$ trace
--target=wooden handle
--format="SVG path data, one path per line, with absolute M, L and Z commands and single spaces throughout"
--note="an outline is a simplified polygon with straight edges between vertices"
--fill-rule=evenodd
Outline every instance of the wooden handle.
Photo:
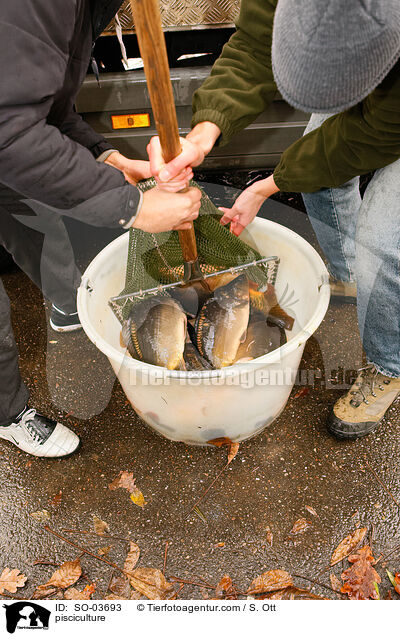
M 158 0 L 130 0 L 141 56 L 143 60 L 149 94 L 155 121 L 159 137 L 164 160 L 167 163 L 177 156 L 181 151 L 178 126 L 175 106 L 170 78 L 168 60 L 164 35 L 162 29 Z M 190 230 L 179 230 L 179 236 L 183 257 L 186 262 L 192 262 L 197 260 L 197 249 L 193 223 Z

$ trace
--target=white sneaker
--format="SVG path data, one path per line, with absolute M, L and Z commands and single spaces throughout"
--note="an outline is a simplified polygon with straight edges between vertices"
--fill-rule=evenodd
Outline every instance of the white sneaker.
M 9 426 L 0 426 L 0 438 L 8 440 L 22 450 L 33 455 L 45 457 L 64 457 L 71 454 L 77 450 L 80 445 L 80 440 L 78 436 L 67 427 L 57 422 L 37 413 L 35 409 L 26 407 L 15 419 Z

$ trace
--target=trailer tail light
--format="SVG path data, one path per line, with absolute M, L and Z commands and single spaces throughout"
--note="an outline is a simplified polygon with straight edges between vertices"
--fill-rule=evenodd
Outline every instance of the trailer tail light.
M 113 129 L 122 129 L 133 128 L 150 127 L 150 117 L 149 113 L 142 113 L 140 114 L 112 115 L 111 117 Z

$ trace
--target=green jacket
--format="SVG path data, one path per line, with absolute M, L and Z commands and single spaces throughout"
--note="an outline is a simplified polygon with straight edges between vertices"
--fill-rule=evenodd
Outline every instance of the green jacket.
M 276 185 L 284 191 L 312 192 L 325 187 L 337 187 L 354 177 L 388 165 L 400 157 L 400 60 L 376 89 L 361 102 L 348 110 L 331 117 L 318 128 L 292 144 L 283 154 L 274 174 Z M 272 26 L 277 0 L 243 0 L 236 32 L 226 44 L 209 77 L 194 94 L 192 126 L 202 121 L 213 121 L 221 130 L 220 146 L 226 144 L 233 135 L 247 126 L 270 104 L 277 90 L 274 82 L 271 63 Z

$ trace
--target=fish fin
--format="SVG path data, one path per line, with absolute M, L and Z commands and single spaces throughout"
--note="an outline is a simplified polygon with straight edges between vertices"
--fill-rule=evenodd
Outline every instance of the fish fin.
M 247 330 L 246 328 L 240 338 L 240 342 L 241 344 L 245 342 L 247 335 Z
M 288 330 L 292 330 L 294 322 L 294 318 L 287 313 L 279 304 L 277 304 L 271 308 L 269 312 L 268 319 L 271 323 Z

